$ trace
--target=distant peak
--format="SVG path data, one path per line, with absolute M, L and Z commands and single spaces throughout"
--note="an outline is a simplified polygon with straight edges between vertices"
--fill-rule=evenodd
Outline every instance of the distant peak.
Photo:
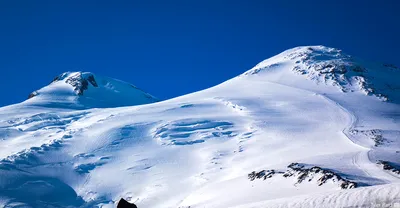
M 49 85 L 31 93 L 28 97 L 29 100 L 35 97 L 33 103 L 39 100 L 47 102 L 70 103 L 77 103 L 82 106 L 89 107 L 113 107 L 144 104 L 160 101 L 158 99 L 133 85 L 122 81 L 111 78 L 96 75 L 90 72 L 82 72 L 65 72 L 55 77 Z M 41 97 L 37 100 L 36 97 Z
M 65 72 L 58 76 L 53 79 L 52 83 L 60 81 L 64 81 L 66 83 L 71 85 L 74 89 L 77 95 L 83 95 L 84 91 L 87 90 L 89 85 L 93 86 L 94 87 L 98 87 L 94 74 L 90 72 Z

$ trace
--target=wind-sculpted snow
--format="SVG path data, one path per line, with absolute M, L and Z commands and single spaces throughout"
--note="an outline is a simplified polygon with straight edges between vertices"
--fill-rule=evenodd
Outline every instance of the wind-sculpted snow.
M 182 120 L 169 123 L 158 127 L 154 133 L 154 138 L 158 139 L 161 143 L 165 144 L 184 145 L 188 145 L 192 144 L 201 143 L 208 139 L 212 138 L 223 137 L 230 137 L 235 136 L 234 132 L 230 130 L 233 126 L 233 123 L 225 121 L 199 120 L 188 119 L 190 120 Z
M 260 202 L 251 203 L 239 206 L 234 206 L 234 208 L 266 208 L 264 207 L 273 208 L 307 208 L 311 207 L 328 208 L 361 208 L 390 207 L 397 208 L 400 204 L 400 184 L 391 184 L 389 185 L 382 185 L 370 187 L 365 187 L 349 190 L 334 191 L 318 194 L 313 194 L 281 199 L 271 200 Z
M 68 175 L 71 165 L 65 156 L 60 151 L 63 147 L 64 141 L 70 138 L 70 134 L 66 134 L 62 138 L 56 139 L 47 144 L 44 144 L 39 147 L 33 147 L 10 156 L 0 161 L 0 196 L 6 197 L 4 202 L 10 207 L 66 207 L 70 206 L 75 207 L 79 207 L 84 204 L 84 200 L 78 196 L 74 189 L 68 184 L 62 176 Z M 74 182 L 69 180 L 69 183 Z M 58 175 L 57 178 L 53 176 Z
M 19 118 L 7 121 L 11 126 L 16 128 L 21 131 L 36 131 L 42 129 L 47 129 L 54 128 L 65 129 L 66 126 L 71 123 L 77 120 L 78 120 L 87 114 L 88 113 L 83 112 L 81 113 L 69 115 L 65 115 L 65 116 L 52 113 L 42 113 L 38 114 L 25 118 Z
M 6 202 L 8 207 L 78 207 L 83 206 L 84 202 L 76 193 L 72 188 L 63 182 L 55 178 L 41 177 L 27 177 L 20 180 L 15 181 L 6 187 L 2 187 L 0 191 L 0 195 L 5 196 L 11 198 Z
M 375 202 L 394 203 L 399 198 L 400 130 L 398 79 L 398 68 L 388 64 L 381 65 L 364 63 L 335 49 L 319 46 L 294 48 L 264 61 L 240 76 L 208 89 L 161 102 L 131 85 L 124 82 L 87 73 L 65 73 L 59 76 L 48 86 L 36 91 L 29 100 L 22 103 L 0 108 L 0 207 L 116 207 L 121 198 L 140 207 L 257 207 L 330 207 L 365 206 Z

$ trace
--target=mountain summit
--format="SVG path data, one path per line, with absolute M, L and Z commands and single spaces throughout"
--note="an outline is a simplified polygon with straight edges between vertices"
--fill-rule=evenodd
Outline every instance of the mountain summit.
M 320 85 L 329 85 L 337 87 L 341 92 L 352 92 L 357 91 L 367 95 L 372 95 L 384 101 L 389 101 L 400 102 L 400 82 L 392 77 L 400 77 L 400 70 L 397 66 L 390 64 L 383 64 L 367 62 L 347 54 L 338 49 L 324 46 L 304 46 L 287 50 L 271 58 L 265 60 L 258 64 L 250 70 L 244 73 L 245 76 L 254 75 L 259 75 L 265 72 L 270 74 L 274 69 L 287 70 L 311 80 Z
M 67 107 L 66 106 L 87 108 L 100 107 L 113 107 L 128 106 L 152 103 L 158 101 L 158 99 L 131 84 L 118 80 L 106 77 L 98 76 L 89 72 L 66 72 L 54 78 L 51 84 L 31 93 L 28 98 L 28 102 L 38 104 L 42 104 Z

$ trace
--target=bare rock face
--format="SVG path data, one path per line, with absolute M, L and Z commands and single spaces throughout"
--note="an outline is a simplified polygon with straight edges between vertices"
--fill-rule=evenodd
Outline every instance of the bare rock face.
M 134 204 L 132 202 L 132 204 L 126 201 L 125 199 L 121 198 L 119 202 L 118 203 L 117 208 L 139 208 Z
M 84 94 L 84 93 L 88 88 L 90 84 L 94 87 L 98 87 L 98 85 L 93 74 L 86 74 L 80 73 L 80 72 L 68 77 L 68 73 L 64 73 L 60 75 L 55 77 L 50 84 L 57 82 L 64 82 L 70 85 L 75 88 L 74 89 L 75 93 L 80 96 Z M 37 91 L 31 92 L 28 97 L 28 99 L 29 99 L 38 95 L 39 93 Z
M 377 147 L 382 146 L 391 142 L 393 142 L 383 137 L 383 135 L 382 130 L 378 129 L 364 130 L 352 129 L 350 132 L 351 135 L 354 135 L 366 137 L 368 139 L 369 139 L 373 140 L 375 144 L 374 146 Z
M 69 84 L 74 87 L 74 91 L 79 95 L 83 95 L 84 91 L 88 89 L 89 84 L 90 84 L 94 87 L 98 87 L 98 86 L 95 79 L 93 75 L 90 75 L 86 77 L 83 77 L 81 73 L 77 73 L 76 75 L 72 76 L 65 80 L 66 83 Z
M 291 163 L 286 171 L 267 170 L 257 171 L 259 172 L 254 171 L 248 174 L 248 178 L 252 181 L 256 179 L 261 179 L 265 180 L 274 176 L 275 175 L 280 175 L 286 178 L 290 178 L 295 177 L 298 181 L 294 184 L 299 184 L 305 182 L 305 181 L 310 182 L 316 179 L 318 186 L 322 186 L 324 184 L 329 180 L 330 180 L 338 184 L 343 189 L 351 189 L 357 187 L 357 183 L 348 180 L 343 178 L 338 174 L 330 170 L 325 169 L 317 166 L 315 166 L 308 168 L 303 164 L 295 163 Z
M 28 99 L 35 97 L 37 95 L 38 95 L 37 91 L 33 91 L 35 92 L 30 93 L 28 97 Z
M 399 166 L 394 163 L 387 161 L 383 161 L 381 160 L 376 163 L 383 166 L 382 167 L 384 170 L 392 172 L 392 173 L 400 175 L 400 166 Z

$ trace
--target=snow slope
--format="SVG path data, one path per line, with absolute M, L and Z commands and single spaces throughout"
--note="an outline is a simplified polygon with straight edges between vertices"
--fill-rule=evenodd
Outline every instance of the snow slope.
M 59 93 L 58 84 L 52 84 L 38 91 L 38 95 L 22 103 L 0 108 L 0 205 L 7 207 L 114 207 L 121 197 L 142 207 L 317 207 L 350 207 L 383 202 L 393 206 L 399 200 L 400 175 L 396 172 L 400 165 L 400 136 L 399 69 L 394 66 L 363 62 L 345 54 L 339 50 L 322 46 L 310 46 L 291 49 L 262 62 L 243 74 L 214 87 L 205 90 L 168 100 L 144 105 L 110 108 L 92 108 L 80 99 L 79 95 L 69 86 L 66 95 Z M 78 109 L 64 104 L 67 96 L 72 96 L 84 108 Z M 48 93 L 48 89 L 57 87 L 57 94 Z M 63 105 L 51 101 L 61 99 Z M 64 83 L 60 83 L 60 88 L 65 88 Z

